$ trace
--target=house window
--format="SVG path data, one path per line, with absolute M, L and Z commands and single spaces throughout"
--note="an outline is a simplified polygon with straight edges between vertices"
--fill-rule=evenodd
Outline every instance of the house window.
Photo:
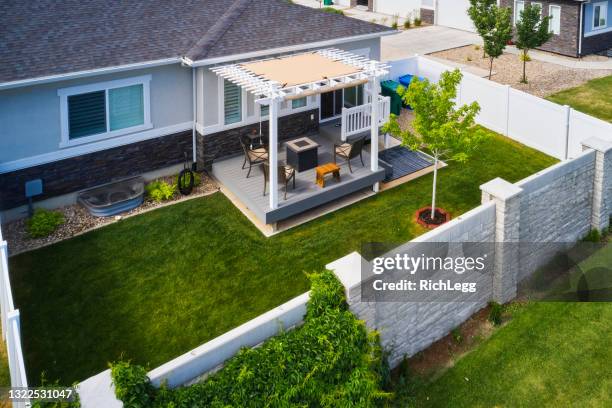
M 305 97 L 301 98 L 292 100 L 292 109 L 297 109 L 303 107 L 305 107 L 307 104 L 307 98 Z
M 602 2 L 593 4 L 593 29 L 601 29 L 607 27 L 607 16 L 608 12 L 607 7 L 607 2 Z
M 260 105 L 260 117 L 265 117 L 269 115 L 269 105 Z
M 60 97 L 61 115 L 61 130 L 62 146 L 84 143 L 121 135 L 151 128 L 150 117 L 149 84 L 151 76 L 146 76 L 118 80 L 101 83 L 78 86 L 57 90 Z
M 352 87 L 344 89 L 344 107 L 348 108 L 364 104 L 363 103 L 363 85 L 358 85 L 360 86 Z
M 514 23 L 516 25 L 517 22 L 520 21 L 521 17 L 521 14 L 524 10 L 525 6 L 525 2 L 523 1 L 515 1 Z
M 225 125 L 236 123 L 242 121 L 242 91 L 239 86 L 227 80 L 224 80 L 224 121 Z
M 561 26 L 561 7 L 556 5 L 551 5 L 549 8 L 549 15 L 551 18 L 549 24 L 549 29 L 551 33 L 558 35 L 560 34 Z

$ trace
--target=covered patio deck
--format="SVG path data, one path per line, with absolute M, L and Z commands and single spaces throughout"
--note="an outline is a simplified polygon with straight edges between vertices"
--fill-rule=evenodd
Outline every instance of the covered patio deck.
M 278 208 L 270 208 L 270 185 L 268 185 L 264 197 L 264 175 L 260 165 L 255 166 L 247 179 L 248 166 L 242 170 L 244 155 L 237 156 L 213 162 L 212 175 L 263 224 L 273 224 L 302 213 L 310 209 L 324 205 L 345 196 L 366 189 L 371 190 L 373 185 L 385 179 L 385 168 L 371 170 L 370 145 L 366 145 L 362 153 L 364 166 L 358 157 L 351 160 L 352 174 L 344 160 L 337 160 L 340 167 L 340 181 L 333 178 L 326 179 L 325 187 L 321 187 L 315 183 L 316 177 L 315 168 L 300 172 L 296 172 L 295 189 L 289 184 L 286 200 L 284 197 L 284 187 L 279 185 L 278 192 Z M 305 135 L 319 144 L 318 159 L 318 164 L 333 163 L 333 151 L 335 140 L 325 134 Z M 282 142 L 278 150 L 278 162 L 286 162 L 286 143 Z

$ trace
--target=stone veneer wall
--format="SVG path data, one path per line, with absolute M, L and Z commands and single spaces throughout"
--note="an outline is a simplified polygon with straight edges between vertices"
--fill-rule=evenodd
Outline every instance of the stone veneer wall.
M 420 11 L 420 17 L 423 23 L 433 25 L 435 21 L 435 11 L 431 9 L 427 9 L 421 8 Z
M 584 153 L 572 160 L 559 163 L 516 184 L 521 189 L 519 238 L 521 243 L 520 248 L 520 273 L 518 281 L 523 279 L 552 258 L 558 249 L 558 242 L 572 244 L 586 235 L 591 228 L 591 213 L 592 209 L 595 171 L 595 152 L 591 150 Z M 551 246 L 542 245 L 538 243 L 551 243 Z
M 440 293 L 430 292 L 422 302 L 361 302 L 361 281 L 347 288 L 347 300 L 353 313 L 360 319 L 364 320 L 369 327 L 380 331 L 382 346 L 390 352 L 389 362 L 393 368 L 406 356 L 410 356 L 424 349 L 437 340 L 441 338 L 487 304 L 492 296 L 492 275 L 482 274 L 477 284 L 482 289 L 473 294 L 473 301 L 458 302 L 467 299 L 466 294 L 456 294 L 457 302 L 452 302 L 448 298 L 440 299 Z M 417 242 L 490 242 L 494 241 L 495 221 L 495 206 L 490 203 L 481 206 L 469 212 L 441 227 L 418 238 Z M 345 258 L 326 266 L 341 275 Z M 350 255 L 357 264 L 362 260 L 358 253 Z M 405 253 L 399 247 L 391 253 Z M 342 282 L 343 277 L 339 275 Z
M 559 35 L 555 35 L 539 49 L 556 53 L 574 57 L 578 57 L 578 41 L 580 22 L 580 3 L 573 0 L 554 0 L 552 1 L 544 0 L 537 1 L 542 4 L 543 10 L 542 9 L 543 16 L 549 16 L 549 5 L 557 5 L 561 6 L 561 31 Z M 512 21 L 514 21 L 514 0 L 501 0 L 501 7 L 510 7 L 512 14 Z
M 188 154 L 189 159 L 192 155 L 192 130 L 160 137 L 49 163 L 7 173 L 0 174 L 0 210 L 10 209 L 27 203 L 24 185 L 26 181 L 40 178 L 43 182 L 43 194 L 35 199 L 41 200 L 65 194 L 71 193 L 119 179 L 140 174 L 170 166 L 184 161 L 184 153 Z
M 439 302 L 435 294 L 429 295 L 425 302 L 406 302 L 402 303 L 366 302 L 361 300 L 361 269 L 366 261 L 356 252 L 327 265 L 328 269 L 333 270 L 345 287 L 350 310 L 366 322 L 369 328 L 379 330 L 382 344 L 390 354 L 389 360 L 391 367 L 397 366 L 404 356 L 412 356 L 448 333 L 489 301 L 508 302 L 516 296 L 518 284 L 555 255 L 561 241 L 569 246 L 584 236 L 591 228 L 608 229 L 612 208 L 612 142 L 592 137 L 582 143 L 586 151 L 574 159 L 562 162 L 514 184 L 499 178 L 482 185 L 482 205 L 443 226 L 416 239 L 412 242 L 468 242 L 502 242 L 516 245 L 495 245 L 493 274 L 481 275 L 479 284 L 486 289 L 476 292 L 474 302 Z M 551 246 L 543 245 L 551 242 L 556 244 Z
M 259 133 L 259 122 L 252 124 L 207 135 L 197 134 L 197 145 L 196 149 L 199 169 L 210 169 L 214 160 L 243 153 L 239 141 L 239 136 L 252 134 L 254 132 Z M 279 122 L 278 135 L 279 141 L 298 137 L 302 135 L 312 134 L 318 131 L 319 125 L 319 116 L 318 109 L 315 109 L 279 117 Z M 268 120 L 262 123 L 262 134 L 268 135 Z

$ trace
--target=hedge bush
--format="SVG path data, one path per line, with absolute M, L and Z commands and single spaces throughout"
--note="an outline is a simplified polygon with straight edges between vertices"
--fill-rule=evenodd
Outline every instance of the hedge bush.
M 257 348 L 242 350 L 226 363 L 225 367 L 201 383 L 176 389 L 156 388 L 152 386 L 143 368 L 122 361 L 111 366 L 117 397 L 123 401 L 125 407 L 286 407 L 292 406 L 307 407 L 373 407 L 383 405 L 392 395 L 381 389 L 388 373 L 377 332 L 368 332 L 363 322 L 357 320 L 347 309 L 341 284 L 335 278 L 330 271 L 311 275 L 312 289 L 304 324 L 297 329 L 275 336 Z
M 31 238 L 47 237 L 57 229 L 61 225 L 65 222 L 65 217 L 60 211 L 52 211 L 41 208 L 35 210 L 33 216 L 26 221 L 26 227 L 28 234 Z

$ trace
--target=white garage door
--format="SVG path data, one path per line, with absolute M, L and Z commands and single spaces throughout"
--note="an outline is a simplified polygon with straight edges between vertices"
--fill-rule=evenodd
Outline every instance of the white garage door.
M 469 5 L 469 0 L 438 0 L 437 23 L 438 25 L 445 26 L 468 31 L 475 31 L 473 24 L 467 12 Z

